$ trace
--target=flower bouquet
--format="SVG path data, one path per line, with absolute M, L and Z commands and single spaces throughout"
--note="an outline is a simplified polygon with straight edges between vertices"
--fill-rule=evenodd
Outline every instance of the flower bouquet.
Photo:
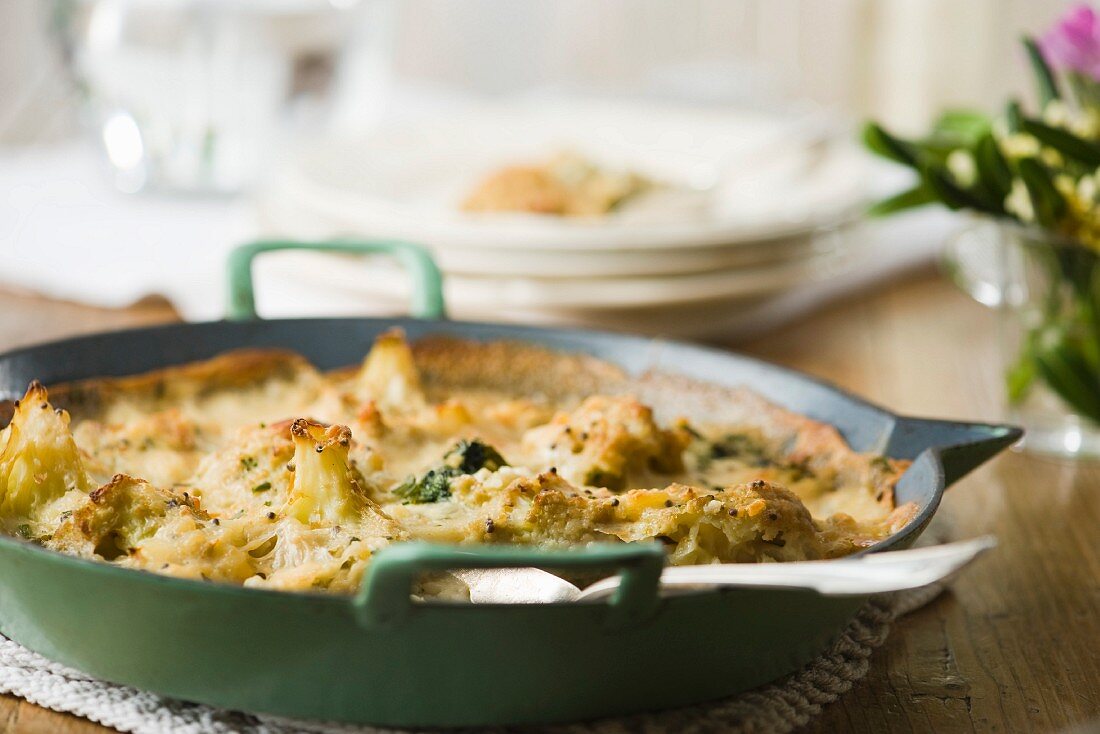
M 1025 38 L 1023 43 L 1036 80 L 1039 108 L 1031 113 L 1017 100 L 1009 100 L 1002 115 L 994 117 L 969 110 L 944 113 L 924 139 L 903 139 L 870 122 L 863 130 L 863 141 L 873 152 L 915 170 L 916 185 L 873 206 L 872 214 L 883 215 L 934 202 L 956 210 L 969 210 L 997 222 L 996 279 L 985 287 L 995 290 L 1003 314 L 1006 394 L 1013 418 L 1029 429 L 1028 447 L 1064 454 L 1100 454 L 1100 20 L 1090 7 L 1078 6 L 1040 39 Z

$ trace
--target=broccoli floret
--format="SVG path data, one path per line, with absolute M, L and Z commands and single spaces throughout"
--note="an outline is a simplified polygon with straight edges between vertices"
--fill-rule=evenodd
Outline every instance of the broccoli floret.
M 492 447 L 477 439 L 470 441 L 462 440 L 444 454 L 442 465 L 429 470 L 419 479 L 413 476 L 392 490 L 408 504 L 432 503 L 451 497 L 450 484 L 451 480 L 459 476 L 472 474 L 484 467 L 491 472 L 508 465 L 504 458 Z
M 485 467 L 492 472 L 508 465 L 507 461 L 491 446 L 477 439 L 472 440 L 462 440 L 447 452 L 444 456 L 444 464 L 458 469 L 461 474 L 472 474 Z
M 710 444 L 710 454 L 712 459 L 738 458 L 756 461 L 764 460 L 764 450 L 762 446 L 748 436 L 741 434 L 730 434 Z
M 756 467 L 765 467 L 774 465 L 773 461 L 767 454 L 767 448 L 751 437 L 743 434 L 728 434 L 720 438 L 716 439 L 697 438 L 693 441 L 690 449 L 696 456 L 697 464 L 700 469 L 706 469 L 713 461 L 727 459 L 737 459 Z
M 450 467 L 442 467 L 437 469 L 432 469 L 425 473 L 422 478 L 411 477 L 394 489 L 394 493 L 403 499 L 408 504 L 434 503 L 450 496 L 450 481 L 461 473 Z

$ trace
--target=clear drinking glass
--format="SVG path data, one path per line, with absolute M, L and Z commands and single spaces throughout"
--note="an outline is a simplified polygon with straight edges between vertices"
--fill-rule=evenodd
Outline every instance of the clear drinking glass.
M 54 23 L 84 99 L 88 122 L 99 138 L 119 189 L 133 192 L 147 187 L 190 192 L 235 192 L 253 183 L 284 132 L 302 124 L 316 123 L 327 114 L 335 72 L 355 23 L 356 0 L 54 0 Z
M 985 221 L 970 229 L 950 244 L 946 256 L 947 269 L 957 283 L 978 301 L 999 310 L 999 348 L 1008 418 L 1026 429 L 1023 446 L 1032 451 L 1068 457 L 1100 458 L 1100 253 L 1047 232 Z

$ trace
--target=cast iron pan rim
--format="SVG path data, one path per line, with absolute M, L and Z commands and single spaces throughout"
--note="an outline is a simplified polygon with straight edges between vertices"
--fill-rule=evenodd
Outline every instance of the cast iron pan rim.
M 132 335 L 136 337 L 178 331 L 188 331 L 214 325 L 238 324 L 245 328 L 250 324 L 319 324 L 336 321 L 393 326 L 437 324 L 444 326 L 451 324 L 504 332 L 508 336 L 540 343 L 539 335 L 551 335 L 610 341 L 642 348 L 656 344 L 669 344 L 677 348 L 726 359 L 732 358 L 824 388 L 855 404 L 878 413 L 894 421 L 895 427 L 909 420 L 921 420 L 898 415 L 825 380 L 753 357 L 713 347 L 663 338 L 579 328 L 552 328 L 482 322 L 401 318 L 325 317 L 316 318 L 267 319 L 253 322 L 235 322 L 219 321 L 173 323 L 118 330 L 107 330 L 25 346 L 0 354 L 0 362 L 24 356 L 44 347 L 69 344 L 75 346 L 96 341 L 106 336 Z M 75 565 L 95 574 L 119 574 L 136 580 L 135 573 L 143 576 L 146 582 L 182 590 L 209 591 L 232 596 L 285 598 L 294 597 L 313 603 L 321 603 L 350 609 L 353 597 L 308 591 L 285 591 L 245 587 L 241 585 L 168 576 L 143 569 L 124 568 L 55 551 L 31 542 L 0 534 L 0 544 L 18 552 L 37 554 L 52 563 Z M 936 471 L 935 484 L 930 500 L 906 526 L 890 537 L 851 556 L 886 550 L 923 530 L 939 506 L 945 487 L 945 477 L 940 446 L 924 450 L 932 454 Z M 1013 427 L 1002 424 L 943 422 L 961 428 L 994 428 L 1019 431 Z M 466 608 L 470 605 L 431 602 L 432 606 Z M 699 595 L 719 595 L 723 590 L 700 591 Z M 547 606 L 569 605 L 561 601 Z M 666 603 L 680 597 L 661 600 Z M 10 393 L 0 398 L 12 398 Z
M 907 419 L 826 380 L 754 357 L 715 347 L 659 337 L 592 329 L 530 326 L 446 319 L 432 320 L 403 317 L 386 318 L 372 317 L 318 317 L 308 318 L 266 319 L 255 321 L 228 321 L 180 322 L 125 329 L 98 331 L 62 339 L 36 343 L 0 353 L 0 361 L 21 357 L 43 347 L 81 344 L 96 341 L 104 337 L 126 335 L 141 336 L 220 325 L 239 325 L 243 327 L 254 324 L 274 325 L 337 322 L 356 322 L 400 327 L 408 325 L 438 324 L 444 326 L 450 324 L 492 330 L 499 330 L 519 335 L 530 335 L 534 343 L 539 343 L 538 336 L 547 334 L 624 343 L 640 347 L 657 344 L 668 344 L 680 349 L 699 352 L 720 358 L 733 358 L 819 386 L 837 394 L 852 402 L 895 420 Z M 959 422 L 958 426 L 975 427 L 983 424 Z

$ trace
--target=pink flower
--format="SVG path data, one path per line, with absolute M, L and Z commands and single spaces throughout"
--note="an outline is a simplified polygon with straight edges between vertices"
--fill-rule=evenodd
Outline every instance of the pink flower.
M 1100 81 L 1100 20 L 1090 5 L 1082 4 L 1073 8 L 1039 40 L 1039 46 L 1046 61 L 1054 68 L 1065 71 L 1075 71 L 1092 79 Z

